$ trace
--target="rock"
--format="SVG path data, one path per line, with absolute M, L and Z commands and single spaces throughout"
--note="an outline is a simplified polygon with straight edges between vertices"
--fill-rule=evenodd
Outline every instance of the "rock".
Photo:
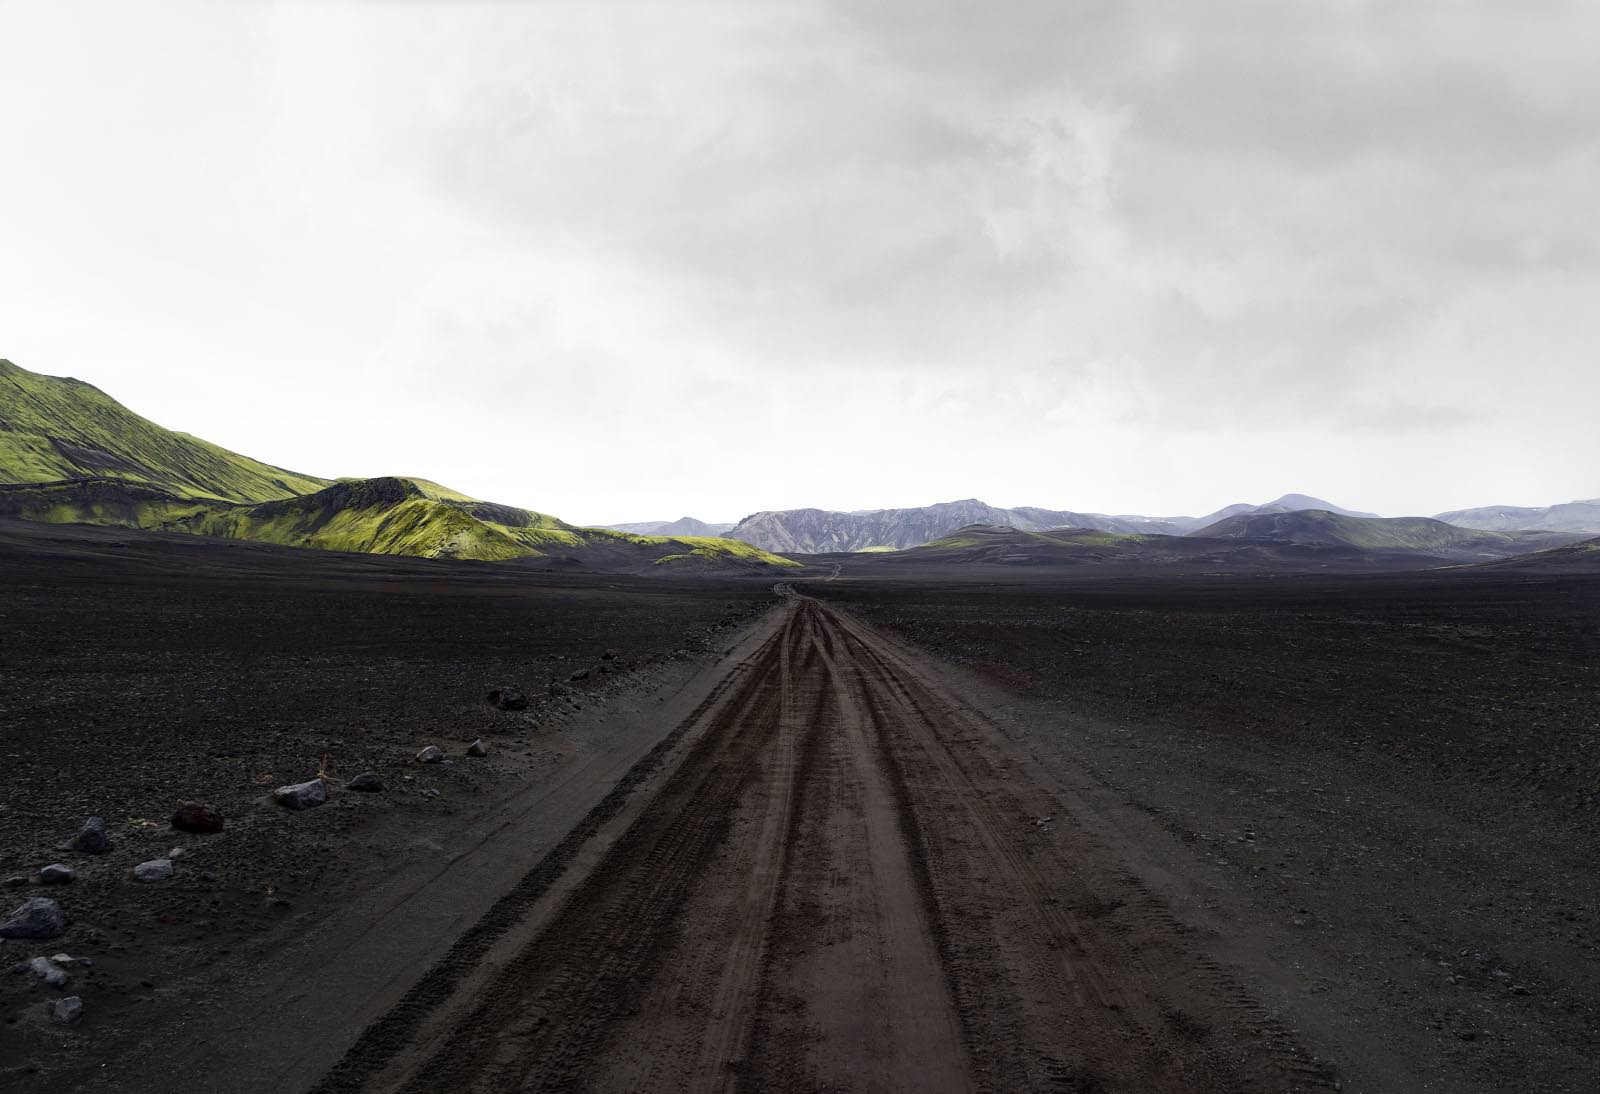
M 23 939 L 49 939 L 61 935 L 66 929 L 66 916 L 58 903 L 50 898 L 34 897 L 26 901 L 12 912 L 9 918 L 0 924 L 0 938 Z
M 194 833 L 214 833 L 223 831 L 225 821 L 222 813 L 212 806 L 199 802 L 189 801 L 181 804 L 171 818 L 171 826 L 177 830 Z
M 354 791 L 370 793 L 383 791 L 385 789 L 381 779 L 375 772 L 368 771 L 356 775 L 347 785 L 347 789 Z
M 134 879 L 141 882 L 158 882 L 168 880 L 173 876 L 174 870 L 173 862 L 166 858 L 158 858 L 135 865 L 132 872 Z
M 440 796 L 440 791 L 436 788 L 426 788 L 419 792 L 421 796 L 432 798 L 436 798 Z
M 528 698 L 524 693 L 515 688 L 506 687 L 492 690 L 488 693 L 487 700 L 491 705 L 499 709 L 512 711 L 525 709 L 528 704 Z
M 4 884 L 7 888 L 15 888 L 26 887 L 29 883 L 29 878 L 25 875 L 14 875 L 6 878 Z
M 58 966 L 52 959 L 41 956 L 32 959 L 28 964 L 29 969 L 33 975 L 51 987 L 61 987 L 67 983 L 69 976 L 65 969 Z
M 615 650 L 607 649 L 601 656 L 602 660 L 610 662 L 611 661 L 615 661 L 619 655 Z
M 75 872 L 72 868 L 60 863 L 43 866 L 39 872 L 40 883 L 45 885 L 64 884 L 72 882 L 75 878 Z
M 473 741 L 466 750 L 466 754 L 471 757 L 486 757 L 490 750 L 488 745 L 480 738 Z
M 420 751 L 416 758 L 418 762 L 425 764 L 434 764 L 443 762 L 445 755 L 439 747 L 434 745 L 429 745 Z
M 81 1018 L 84 1008 L 81 998 L 77 996 L 67 996 L 56 1001 L 52 1008 L 52 1017 L 57 1023 L 69 1025 L 77 1023 Z
M 82 959 L 73 957 L 65 953 L 58 953 L 50 957 L 51 961 L 60 966 L 70 966 L 81 963 L 88 967 L 92 962 L 88 959 Z
M 588 679 L 590 675 L 590 669 L 581 669 L 572 673 L 569 677 L 569 681 L 574 682 Z
M 301 783 L 282 786 L 273 791 L 273 797 L 276 802 L 288 809 L 297 811 L 321 806 L 327 802 L 327 788 L 324 779 L 318 778 Z
M 548 692 L 550 696 L 557 698 L 563 697 L 571 694 L 572 689 L 558 682 L 552 681 L 548 686 Z
M 84 853 L 93 854 L 102 854 L 111 850 L 111 844 L 107 832 L 106 821 L 101 817 L 93 816 L 88 818 L 75 840 L 76 849 Z

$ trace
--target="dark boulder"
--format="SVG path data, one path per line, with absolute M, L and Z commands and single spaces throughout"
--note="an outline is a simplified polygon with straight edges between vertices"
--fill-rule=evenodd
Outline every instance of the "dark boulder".
M 369 771 L 360 773 L 350 780 L 346 788 L 352 791 L 371 793 L 384 791 L 385 787 L 377 773 Z
M 282 786 L 273 791 L 273 797 L 276 802 L 288 809 L 297 811 L 321 806 L 327 802 L 327 788 L 324 779 L 318 778 L 301 783 Z
M 487 702 L 498 709 L 514 711 L 525 709 L 528 705 L 528 698 L 523 692 L 515 688 L 506 687 L 492 690 L 488 693 Z
M 102 854 L 111 851 L 111 842 L 107 833 L 105 818 L 94 816 L 87 819 L 74 844 L 80 852 L 91 854 Z
M 171 818 L 171 826 L 177 830 L 194 833 L 217 833 L 223 830 L 225 821 L 221 812 L 212 806 L 204 803 L 189 801 L 181 804 Z
M 19 939 L 48 939 L 58 937 L 66 930 L 66 915 L 55 900 L 42 897 L 33 897 L 17 907 L 5 921 L 0 923 L 0 938 Z

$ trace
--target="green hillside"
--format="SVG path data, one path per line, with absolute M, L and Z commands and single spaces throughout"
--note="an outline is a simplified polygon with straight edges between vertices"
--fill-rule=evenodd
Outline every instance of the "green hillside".
M 332 481 L 282 470 L 159 426 L 131 412 L 95 387 L 74 379 L 41 376 L 0 359 L 0 516 L 54 523 L 87 523 L 342 551 L 490 561 L 549 557 L 602 568 L 737 569 L 761 571 L 798 565 L 741 542 L 713 538 L 641 536 L 603 529 L 579 529 L 547 514 L 481 501 L 424 479 L 403 477 Z
M 574 527 L 546 514 L 476 500 L 421 479 L 388 477 L 340 482 L 310 494 L 251 505 L 182 497 L 152 487 L 109 478 L 0 486 L 0 516 L 47 522 L 98 524 L 339 551 L 492 561 L 526 558 L 554 558 L 602 568 L 763 570 L 794 567 L 798 564 L 737 541 L 696 537 L 656 537 Z
M 181 497 L 212 498 L 237 502 L 267 501 L 315 491 L 329 484 L 330 480 L 299 474 L 253 460 L 194 437 L 166 429 L 130 411 L 93 386 L 74 379 L 42 376 L 0 359 L 0 483 L 32 483 L 85 478 L 111 478 L 154 487 Z

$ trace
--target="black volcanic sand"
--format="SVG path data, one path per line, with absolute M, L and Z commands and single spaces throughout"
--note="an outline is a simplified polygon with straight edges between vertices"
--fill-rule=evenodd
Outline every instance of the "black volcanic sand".
M 801 587 L 966 669 L 971 695 L 1033 746 L 1038 763 L 1080 774 L 1149 817 L 1151 830 L 1128 845 L 1131 858 L 1147 850 L 1174 881 L 1168 900 L 1215 933 L 1215 944 L 1316 1052 L 1335 1063 L 1349 1090 L 1594 1091 L 1600 1084 L 1600 579 L 1455 575 L 1074 580 L 1041 572 L 1028 581 L 977 568 L 916 581 L 803 581 Z
M 1094 827 L 1191 936 L 1353 1091 L 1592 1091 L 1600 1086 L 1600 579 L 1449 575 L 1091 578 L 975 567 L 879 580 L 826 580 L 827 564 L 800 588 L 920 646 L 948 664 L 947 683 L 984 710 L 1078 801 L 1099 802 Z M 189 1010 L 224 1004 L 229 982 L 322 906 L 334 905 L 410 841 L 469 822 L 518 786 L 536 785 L 627 703 L 655 702 L 774 601 L 771 581 L 627 578 L 498 565 L 355 556 L 107 530 L 0 523 L 0 882 L 61 860 L 80 872 L 71 886 L 0 888 L 0 915 L 34 894 L 59 898 L 73 922 L 62 939 L 0 942 L 0 1087 L 59 1089 L 137 1039 L 180 1047 Z M 95 961 L 58 991 L 10 968 L 20 960 L 63 952 Z M 272 786 L 331 774 L 331 804 L 295 815 L 270 804 Z M 166 820 L 184 799 L 209 801 L 229 818 L 221 835 L 176 834 Z M 115 850 L 98 858 L 62 848 L 90 813 L 107 817 Z M 82 1024 L 63 1028 L 42 1019 L 42 1003 L 70 992 L 86 1001 Z M 132 865 L 183 847 L 173 881 L 134 883 Z M 484 694 L 510 684 L 536 698 L 527 712 L 494 711 Z M 337 789 L 362 769 L 377 770 L 391 789 L 372 796 Z M 546 683 L 586 670 L 570 698 L 547 699 Z M 434 742 L 453 762 L 422 768 L 413 755 Z M 486 761 L 462 755 L 478 735 L 495 748 Z M 332 1013 L 347 1003 L 327 985 Z
M 477 810 L 507 784 L 554 762 L 553 731 L 578 712 L 687 670 L 773 601 L 770 581 L 641 578 L 541 572 L 526 564 L 448 563 L 306 551 L 105 529 L 25 524 L 0 521 L 0 878 L 29 877 L 25 885 L 0 887 L 0 918 L 31 895 L 58 898 L 72 920 L 66 936 L 45 942 L 0 941 L 0 1077 L 56 1068 L 60 1055 L 92 1051 L 98 1031 L 181 1015 L 186 1000 L 172 989 L 197 970 L 226 960 L 288 914 L 336 897 L 368 826 Z M 291 814 L 270 802 L 270 789 L 319 774 L 331 775 L 332 801 L 322 808 Z M 47 989 L 13 964 L 61 952 L 94 960 L 61 991 Z M 219 835 L 187 835 L 168 827 L 175 806 L 190 798 L 213 804 L 228 818 Z M 105 816 L 115 849 L 97 857 L 66 848 L 88 815 Z M 39 1004 L 70 992 L 85 999 L 85 1019 L 70 1031 L 44 1022 Z M 135 883 L 130 867 L 182 847 L 174 881 Z M 484 700 L 491 687 L 518 686 L 535 700 L 524 712 L 497 711 Z M 378 772 L 390 789 L 381 795 L 344 792 L 344 782 L 365 769 Z M 78 870 L 74 884 L 41 888 L 33 873 L 56 861 Z M 547 684 L 584 670 L 570 698 L 548 699 Z M 413 757 L 427 743 L 441 746 L 452 762 L 423 767 Z M 482 735 L 495 750 L 486 761 L 465 758 L 465 745 Z

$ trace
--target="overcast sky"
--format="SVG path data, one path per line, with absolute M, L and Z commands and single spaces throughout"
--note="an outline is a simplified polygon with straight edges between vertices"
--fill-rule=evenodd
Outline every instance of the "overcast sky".
M 317 4 L 0 3 L 0 354 L 34 371 L 85 378 L 147 416 L 273 463 L 326 476 L 408 473 L 580 522 L 739 516 L 760 508 L 904 506 L 975 496 L 994 503 L 1169 515 L 1300 491 L 1391 515 L 1499 502 L 1537 504 L 1600 495 L 1600 6 L 1535 0 L 1462 2 L 1013 2 Z

